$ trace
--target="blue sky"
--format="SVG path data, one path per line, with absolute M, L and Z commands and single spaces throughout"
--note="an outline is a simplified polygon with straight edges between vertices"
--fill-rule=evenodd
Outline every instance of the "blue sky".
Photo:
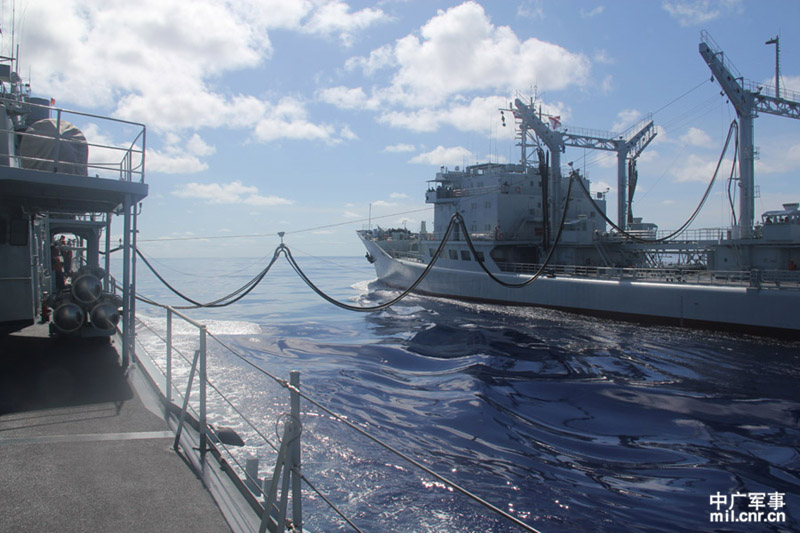
M 383 227 L 405 225 L 415 230 L 433 215 L 424 202 L 426 183 L 439 167 L 519 159 L 510 128 L 501 128 L 498 109 L 518 94 L 537 93 L 546 110 L 561 116 L 564 125 L 618 132 L 652 112 L 659 134 L 640 159 L 635 214 L 666 229 L 678 227 L 694 208 L 706 186 L 734 114 L 698 52 L 699 32 L 706 29 L 747 79 L 773 84 L 775 48 L 763 42 L 780 33 L 782 85 L 800 92 L 800 34 L 792 28 L 800 18 L 800 2 L 735 0 L 446 2 L 422 1 L 255 0 L 231 2 L 208 0 L 144 0 L 140 2 L 99 0 L 17 1 L 15 35 L 21 49 L 21 73 L 30 76 L 35 95 L 57 98 L 57 106 L 143 122 L 147 125 L 147 181 L 151 188 L 140 219 L 140 248 L 151 256 L 264 256 L 278 244 L 277 231 L 286 231 L 289 245 L 315 256 L 364 255 L 355 233 L 370 213 Z M 783 201 L 799 201 L 800 121 L 764 115 L 756 120 L 755 136 L 760 155 L 756 170 L 761 196 L 756 202 L 756 213 L 775 208 Z M 596 190 L 615 189 L 615 156 L 569 148 L 561 160 L 585 169 Z M 729 225 L 721 181 L 693 228 Z M 9 0 L 3 3 L 2 47 L 8 54 L 12 11 Z M 617 213 L 612 199 L 608 213 Z

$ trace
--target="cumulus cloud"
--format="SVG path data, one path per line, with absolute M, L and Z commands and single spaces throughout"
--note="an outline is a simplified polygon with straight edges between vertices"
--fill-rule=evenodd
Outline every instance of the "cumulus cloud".
M 188 154 L 177 153 L 168 151 L 161 151 L 152 149 L 147 151 L 147 167 L 149 171 L 158 172 L 169 174 L 196 173 L 207 169 L 208 165 L 200 161 L 198 157 Z
M 621 111 L 617 115 L 617 119 L 612 126 L 611 131 L 616 132 L 621 132 L 625 129 L 632 126 L 638 120 L 642 117 L 641 112 L 635 109 L 626 109 Z
M 258 140 L 267 142 L 283 138 L 293 139 L 333 141 L 335 137 L 335 129 L 332 125 L 315 124 L 308 120 L 307 112 L 302 102 L 292 97 L 284 97 L 276 105 L 265 105 L 265 111 L 260 117 L 254 127 L 254 135 Z
M 21 34 L 21 44 L 38 92 L 58 95 L 60 101 L 87 108 L 108 110 L 118 117 L 144 123 L 158 131 L 223 127 L 255 130 L 256 140 L 271 140 L 284 137 L 292 138 L 336 140 L 335 131 L 304 116 L 302 120 L 288 120 L 281 112 L 282 104 L 249 94 L 233 94 L 220 89 L 217 80 L 228 73 L 259 67 L 274 54 L 268 31 L 279 28 L 321 36 L 336 36 L 344 43 L 350 42 L 356 33 L 387 18 L 380 9 L 367 8 L 354 12 L 341 0 L 303 0 L 292 2 L 281 0 L 245 0 L 234 2 L 223 0 L 142 0 L 136 3 L 99 0 L 61 0 L 57 2 L 33 2 L 26 6 L 25 18 L 30 21 Z
M 228 183 L 216 183 L 204 184 L 191 182 L 173 191 L 172 194 L 177 197 L 202 200 L 211 204 L 244 204 L 254 206 L 266 206 L 291 205 L 293 201 L 276 196 L 266 196 L 260 195 L 257 187 L 244 185 L 239 180 Z
M 682 163 L 673 167 L 673 173 L 677 182 L 699 182 L 708 183 L 713 176 L 717 163 L 717 159 L 713 158 L 704 158 L 692 153 L 686 158 L 682 159 Z M 719 174 L 724 176 L 728 174 L 733 160 L 727 157 L 721 164 Z
M 800 165 L 800 144 L 793 144 L 788 146 L 784 143 L 775 143 L 763 149 L 762 158 L 756 161 L 756 170 L 757 174 L 770 174 L 790 172 L 794 172 Z
M 465 148 L 460 146 L 454 147 L 446 147 L 439 145 L 434 150 L 419 154 L 410 160 L 411 163 L 416 163 L 432 165 L 459 165 L 473 161 L 475 157 L 472 152 Z
M 318 92 L 318 96 L 321 101 L 334 105 L 342 109 L 367 109 L 376 110 L 380 105 L 379 100 L 368 96 L 362 87 L 350 88 L 342 86 L 337 86 L 324 89 Z
M 196 133 L 186 140 L 176 133 L 169 133 L 164 136 L 163 149 L 147 149 L 147 167 L 149 171 L 161 172 L 169 174 L 196 173 L 207 169 L 208 165 L 199 158 L 211 155 L 216 152 L 215 147 L 208 144 Z
M 201 138 L 199 134 L 195 133 L 186 143 L 186 147 L 189 153 L 198 156 L 206 156 L 214 154 L 216 151 L 215 147 L 209 145 Z
M 316 9 L 302 28 L 303 31 L 314 34 L 330 35 L 338 34 L 339 38 L 345 46 L 350 46 L 353 41 L 355 32 L 362 30 L 377 22 L 388 20 L 387 16 L 381 9 L 365 8 L 355 12 L 350 12 L 350 6 L 342 1 L 334 0 L 323 4 Z
M 493 25 L 481 5 L 470 1 L 437 14 L 421 28 L 419 36 L 412 34 L 397 40 L 394 49 L 394 55 L 400 67 L 394 76 L 390 99 L 399 100 L 406 106 L 413 107 L 439 103 L 452 95 L 476 90 L 499 89 L 509 93 L 518 88 L 536 85 L 542 90 L 562 89 L 573 84 L 582 85 L 588 78 L 590 63 L 584 55 L 572 53 L 559 46 L 533 38 L 521 41 L 509 27 Z
M 490 124 L 499 124 L 500 120 L 499 109 L 507 106 L 509 99 L 502 96 L 492 96 L 490 97 L 475 97 L 466 103 L 457 102 L 447 106 L 417 110 L 400 110 L 388 111 L 381 114 L 378 121 L 394 126 L 424 132 L 435 131 L 446 124 L 462 131 L 487 132 Z M 547 112 L 558 111 L 557 107 L 547 106 Z M 507 128 L 510 132 L 514 128 Z
M 518 6 L 517 15 L 521 17 L 535 19 L 539 19 L 544 18 L 543 0 L 526 0 Z
M 347 60 L 345 64 L 345 69 L 351 71 L 359 68 L 367 75 L 371 75 L 381 69 L 396 65 L 392 45 L 385 45 L 372 51 L 368 58 L 360 57 L 354 57 Z
M 730 13 L 740 13 L 743 9 L 743 5 L 742 0 L 669 0 L 662 3 L 663 8 L 684 27 L 697 26 L 704 24 Z
M 369 109 L 379 112 L 378 120 L 384 124 L 416 131 L 434 131 L 447 124 L 463 131 L 489 132 L 491 124 L 498 122 L 497 107 L 507 107 L 508 96 L 519 88 L 535 86 L 544 91 L 588 84 L 590 60 L 584 55 L 571 52 L 560 46 L 533 38 L 522 41 L 510 27 L 494 25 L 480 4 L 468 1 L 449 9 L 439 11 L 417 31 L 372 51 L 368 57 L 351 57 L 344 66 L 349 71 L 360 69 L 368 76 L 380 69 L 393 69 L 388 84 L 374 86 L 368 91 L 361 87 L 334 87 L 320 91 L 320 99 L 344 109 Z
M 705 148 L 709 148 L 715 146 L 709 135 L 704 131 L 695 127 L 691 127 L 680 139 L 684 143 L 692 146 Z
M 415 146 L 411 144 L 400 143 L 400 144 L 393 145 L 385 147 L 384 150 L 386 152 L 400 153 L 405 152 L 412 152 L 416 150 Z

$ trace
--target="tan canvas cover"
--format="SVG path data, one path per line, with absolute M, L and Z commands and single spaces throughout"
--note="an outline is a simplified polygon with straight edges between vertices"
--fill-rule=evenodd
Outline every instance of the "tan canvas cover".
M 23 168 L 51 171 L 55 170 L 56 148 L 56 127 L 57 123 L 55 119 L 45 119 L 36 122 L 27 129 L 22 137 L 19 151 Z M 88 175 L 88 145 L 85 137 L 81 130 L 69 122 L 62 120 L 60 124 L 60 132 L 58 142 L 58 172 L 85 176 Z

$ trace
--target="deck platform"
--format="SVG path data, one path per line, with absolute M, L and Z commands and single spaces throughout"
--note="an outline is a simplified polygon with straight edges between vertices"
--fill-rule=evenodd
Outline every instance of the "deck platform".
M 154 397 L 150 399 L 142 386 L 143 378 L 135 367 L 126 375 L 119 366 L 119 356 L 113 343 L 106 339 L 81 340 L 50 338 L 45 327 L 38 325 L 0 339 L 0 480 L 0 531 L 114 531 L 118 532 L 169 531 L 216 532 L 231 531 L 219 508 L 199 477 L 190 460 L 172 449 L 173 435 Z

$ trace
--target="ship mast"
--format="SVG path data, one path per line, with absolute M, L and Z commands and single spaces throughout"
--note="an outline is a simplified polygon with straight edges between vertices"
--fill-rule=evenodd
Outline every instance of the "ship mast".
M 775 96 L 763 95 L 764 86 L 743 78 L 706 31 L 702 31 L 699 47 L 700 53 L 736 111 L 740 123 L 739 137 L 740 198 L 739 203 L 738 226 L 734 229 L 736 238 L 752 238 L 755 217 L 754 140 L 754 120 L 759 112 L 796 119 L 800 119 L 800 94 L 785 90 L 781 91 L 779 87 L 778 39 L 771 40 L 764 44 L 776 44 L 776 79 Z

